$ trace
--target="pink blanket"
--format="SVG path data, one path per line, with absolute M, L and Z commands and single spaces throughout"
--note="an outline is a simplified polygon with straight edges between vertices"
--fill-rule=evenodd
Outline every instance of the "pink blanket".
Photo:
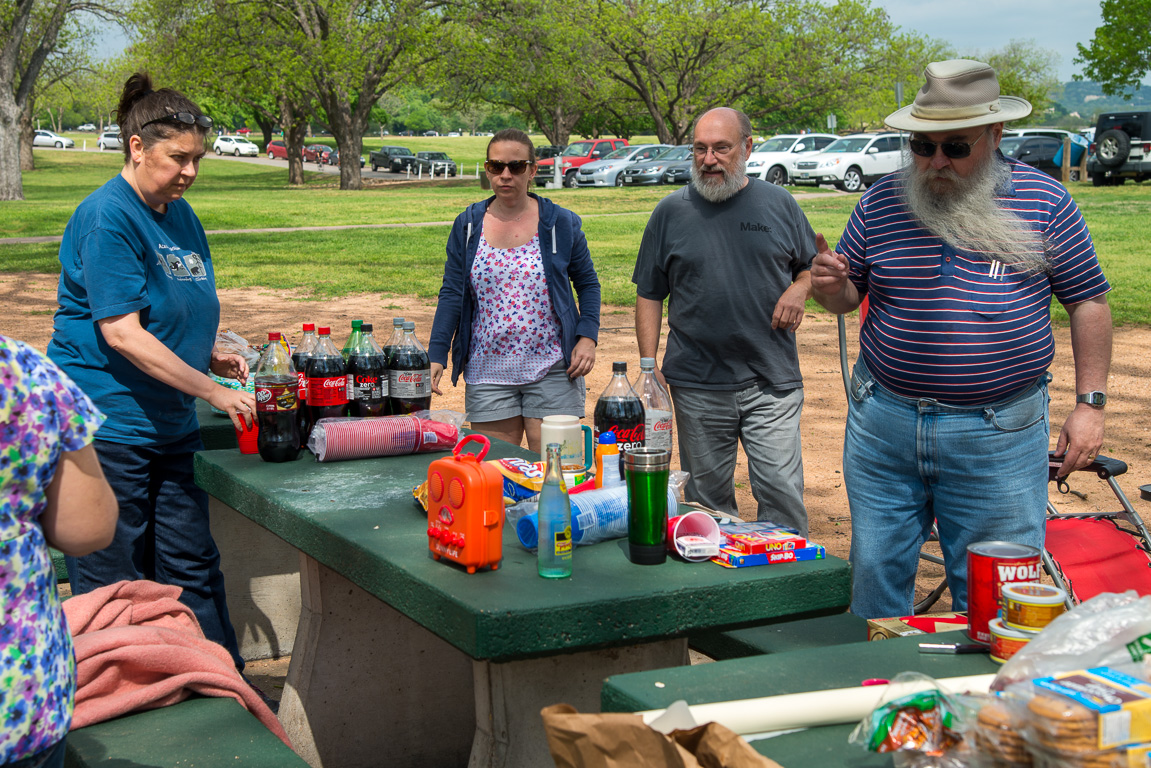
M 73 637 L 77 666 L 77 689 L 72 728 L 80 728 L 132 712 L 168 706 L 195 694 L 235 698 L 290 748 L 290 743 L 279 721 L 237 671 L 229 654 L 223 647 L 205 638 L 191 609 L 178 602 L 180 588 L 147 581 L 123 581 L 64 601 L 63 608 Z

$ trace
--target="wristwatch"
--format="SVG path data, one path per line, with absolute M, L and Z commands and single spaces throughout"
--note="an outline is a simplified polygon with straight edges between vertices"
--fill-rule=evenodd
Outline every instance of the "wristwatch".
M 1085 403 L 1094 408 L 1101 409 L 1105 406 L 1107 399 L 1106 393 L 1099 391 L 1092 391 L 1087 393 L 1077 395 L 1076 399 L 1076 403 Z

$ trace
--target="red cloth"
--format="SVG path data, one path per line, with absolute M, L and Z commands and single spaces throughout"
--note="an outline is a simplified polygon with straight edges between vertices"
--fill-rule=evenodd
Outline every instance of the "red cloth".
M 182 589 L 149 581 L 122 581 L 64 601 L 63 607 L 73 639 L 77 665 L 77 689 L 72 728 L 80 728 L 130 713 L 172 705 L 195 694 L 236 699 L 288 746 L 292 747 L 279 721 L 238 673 L 228 652 L 221 646 L 205 638 L 192 611 L 177 600 Z

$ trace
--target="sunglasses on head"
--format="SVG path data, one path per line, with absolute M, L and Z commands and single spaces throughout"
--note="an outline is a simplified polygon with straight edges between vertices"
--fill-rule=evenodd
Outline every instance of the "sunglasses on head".
M 517 160 L 506 162 L 488 159 L 485 163 L 484 167 L 490 173 L 494 175 L 500 175 L 506 167 L 513 175 L 520 175 L 524 173 L 530 165 L 534 165 L 533 161 L 527 160 Z
M 148 121 L 141 126 L 141 130 L 151 124 L 163 122 L 172 124 L 195 125 L 209 130 L 214 124 L 212 118 L 202 114 L 197 115 L 187 112 L 176 112 Z
M 963 142 L 945 142 L 939 143 L 918 139 L 910 139 L 908 143 L 911 151 L 915 154 L 922 157 L 933 157 L 938 146 L 946 157 L 952 159 L 960 159 L 968 157 L 971 153 L 972 147 L 980 141 L 987 133 L 983 133 L 974 141 L 969 143 Z

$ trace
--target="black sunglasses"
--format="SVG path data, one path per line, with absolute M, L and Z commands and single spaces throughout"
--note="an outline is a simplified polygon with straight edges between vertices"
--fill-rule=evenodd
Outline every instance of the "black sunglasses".
M 908 143 L 912 153 L 922 157 L 933 157 L 936 151 L 937 146 L 941 148 L 944 155 L 951 159 L 960 159 L 968 157 L 971 153 L 972 147 L 980 141 L 986 134 L 986 132 L 974 141 L 969 143 L 961 142 L 947 142 L 939 143 L 916 139 L 910 139 Z
M 201 114 L 198 115 L 187 112 L 176 112 L 148 121 L 141 126 L 141 130 L 151 124 L 162 122 L 187 125 L 191 126 L 195 125 L 207 129 L 211 129 L 214 123 L 211 117 Z
M 487 160 L 484 165 L 485 169 L 490 173 L 494 175 L 500 175 L 506 167 L 514 175 L 520 175 L 524 173 L 530 165 L 535 163 L 529 160 L 516 160 L 508 162 L 493 160 Z

